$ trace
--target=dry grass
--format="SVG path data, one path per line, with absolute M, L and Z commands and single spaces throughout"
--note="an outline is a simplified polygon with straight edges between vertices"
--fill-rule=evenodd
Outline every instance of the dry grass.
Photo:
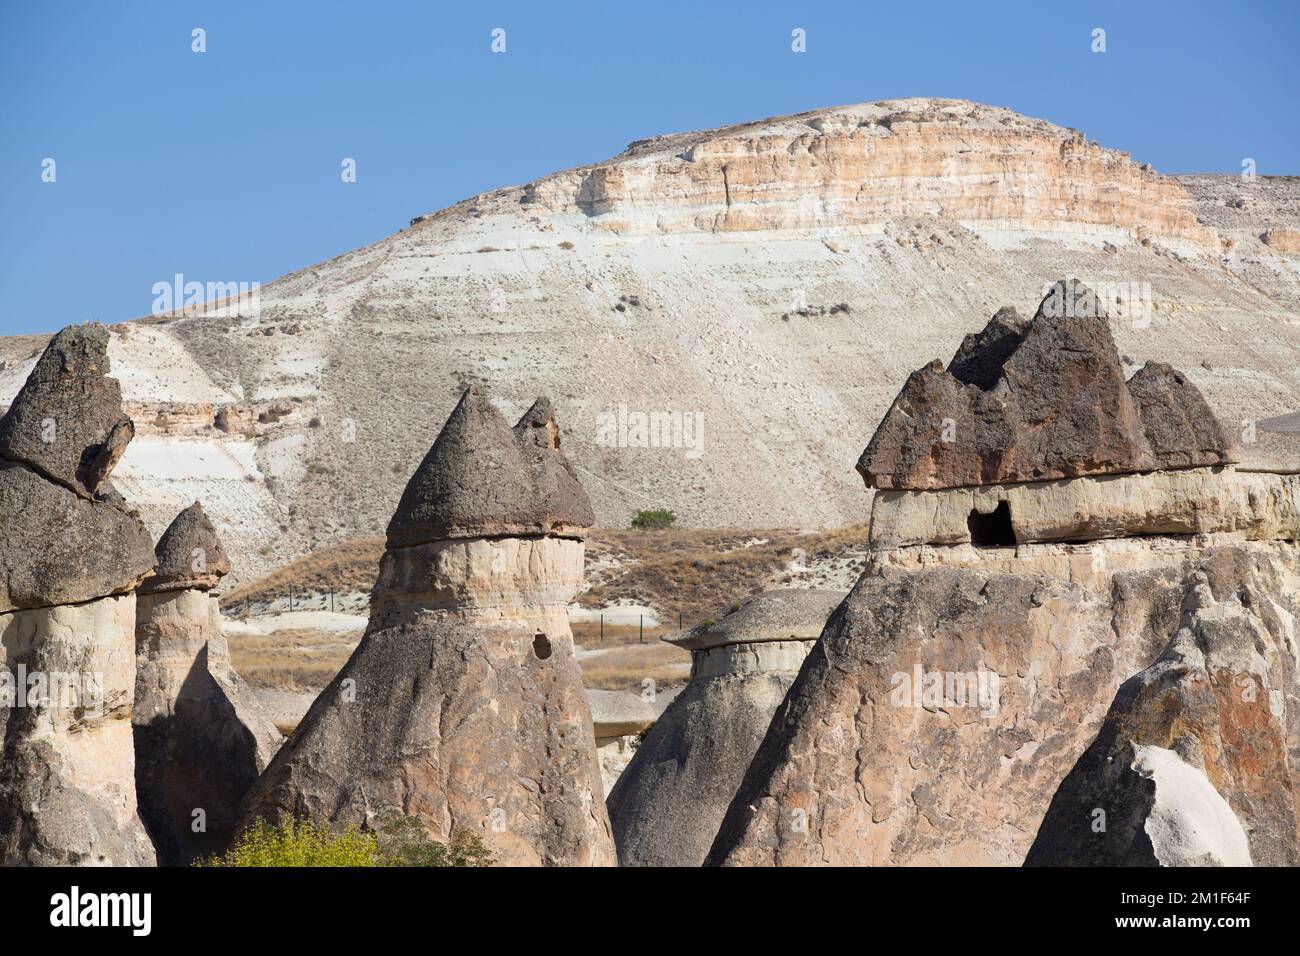
M 688 651 L 656 640 L 653 644 L 635 644 L 614 648 L 599 655 L 579 660 L 585 687 L 609 690 L 640 691 L 645 686 L 644 681 L 649 678 L 661 689 L 684 685 L 689 677 L 690 655 Z
M 313 629 L 281 629 L 265 635 L 230 634 L 228 638 L 232 662 L 237 672 L 254 687 L 281 690 L 318 692 L 336 675 L 351 654 L 361 635 L 361 631 L 349 632 L 322 631 Z
M 825 532 L 675 529 L 655 530 L 599 530 L 588 541 L 588 564 L 603 558 L 617 558 L 620 567 L 590 575 L 587 589 L 578 596 L 578 602 L 587 607 L 603 607 L 622 601 L 653 606 L 669 629 L 675 630 L 679 616 L 685 627 L 693 625 L 746 596 L 770 588 L 790 585 L 795 580 L 790 571 L 795 561 L 811 562 L 866 549 L 867 525 L 853 525 Z
M 377 576 L 379 561 L 384 549 L 384 538 L 375 537 L 355 539 L 325 547 L 275 570 L 269 575 L 240 587 L 223 597 L 223 605 L 237 615 L 239 606 L 270 601 L 287 594 L 291 587 L 295 593 L 360 592 L 368 594 Z

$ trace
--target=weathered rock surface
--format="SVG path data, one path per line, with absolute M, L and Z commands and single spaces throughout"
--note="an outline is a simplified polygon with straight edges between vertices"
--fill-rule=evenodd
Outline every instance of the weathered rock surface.
M 1159 469 L 1172 469 L 1221 465 L 1237 459 L 1229 438 L 1199 391 L 1184 375 L 1165 363 L 1149 362 L 1128 380 L 1127 389 L 1137 403 L 1148 443 Z
M 106 331 L 100 326 L 64 328 L 47 346 L 0 426 L 0 697 L 0 863 L 19 865 L 143 865 L 155 863 L 154 849 L 137 814 L 131 724 L 135 679 L 135 594 L 129 593 L 154 565 L 149 538 L 137 516 L 126 511 L 107 478 L 133 434 L 133 425 L 122 413 L 118 383 L 107 377 Z
M 230 570 L 230 564 L 215 528 L 198 501 L 178 514 L 161 536 L 155 548 L 156 566 L 153 573 L 143 586 L 144 591 L 173 590 L 191 588 L 211 591 Z
M 844 598 L 843 592 L 812 590 L 782 590 L 756 595 L 741 601 L 716 621 L 697 626 L 672 642 L 692 650 L 692 679 L 651 728 L 606 800 L 621 866 L 698 866 L 703 862 L 727 808 L 772 718 L 831 612 Z
M 28 465 L 47 478 L 87 498 L 91 498 L 125 450 L 135 431 L 132 421 L 122 412 L 120 383 L 109 377 L 108 329 L 98 324 L 66 327 L 51 340 L 0 423 L 0 458 Z
M 1296 865 L 1300 860 L 1300 808 L 1297 804 L 1297 762 L 1300 757 L 1300 717 L 1295 712 L 1297 677 L 1295 568 L 1284 569 L 1258 555 L 1235 549 L 1223 551 L 1188 580 L 1181 626 L 1155 663 L 1123 684 L 1098 735 L 1056 793 L 1025 863 L 1032 865 Z
M 1222 464 L 1235 460 L 1227 438 L 1195 386 L 1168 366 L 1156 365 L 1137 373 L 1136 397 L 1125 382 L 1104 306 L 1087 286 L 1070 279 L 1053 285 L 1028 324 L 1011 312 L 1000 310 L 980 334 L 966 337 L 946 372 L 937 360 L 911 375 L 857 462 L 867 486 L 883 489 L 933 489 Z
M 1048 574 L 1005 574 L 995 569 L 928 566 L 902 572 L 883 565 L 867 573 L 831 619 L 775 716 L 714 841 L 707 863 L 732 865 L 899 864 L 1020 864 L 1058 786 L 1097 735 L 1108 702 L 1125 679 L 1153 662 L 1178 625 L 1186 581 L 1203 569 L 1227 591 L 1235 584 L 1250 587 L 1261 612 L 1286 621 L 1295 614 L 1300 558 L 1293 544 L 1236 544 L 1206 551 L 1177 543 L 1165 554 L 1166 565 L 1142 571 L 1110 571 L 1093 564 L 1093 583 L 1086 585 Z M 1251 574 L 1268 583 L 1254 591 Z
M 155 561 L 149 534 L 138 518 L 109 501 L 90 501 L 42 477 L 26 466 L 0 461 L 0 612 L 82 602 L 101 596 L 130 592 L 150 573 Z
M 239 803 L 283 742 L 281 734 L 231 665 L 216 595 L 209 593 L 228 567 L 219 538 L 197 502 L 179 514 L 157 544 L 158 570 L 137 599 L 134 728 L 135 771 L 140 814 L 154 841 L 161 865 L 184 865 L 225 848 L 235 828 Z
M 559 434 L 549 402 L 540 398 L 512 430 L 490 401 L 484 388 L 468 387 L 405 490 L 388 529 L 389 546 L 407 546 L 442 539 L 471 536 L 579 532 L 595 523 L 590 504 L 569 463 L 559 451 Z
M 557 472 L 568 474 L 549 409 L 529 411 L 517 436 L 478 392 L 468 391 L 409 485 L 389 530 L 389 543 L 372 599 L 372 620 L 354 655 L 317 700 L 245 800 L 241 820 L 307 814 L 335 824 L 380 825 L 388 815 L 417 816 L 434 839 L 444 841 L 463 828 L 479 834 L 500 863 L 515 865 L 612 865 L 615 861 L 589 713 L 565 609 L 582 578 L 582 535 L 591 510 L 579 484 L 561 486 Z M 565 538 L 542 534 L 561 527 Z
M 131 720 L 134 681 L 135 595 L 102 598 L 75 605 L 0 613 L 0 740 L 0 865 L 77 866 L 139 866 L 155 864 L 154 849 L 137 814 Z M 41 675 L 44 691 L 34 695 L 34 675 Z M 26 700 L 18 696 L 25 685 Z
M 873 501 L 870 540 L 873 549 L 884 550 L 921 544 L 1003 546 L 1056 541 L 1083 541 L 1137 535 L 1186 535 L 1237 532 L 1251 540 L 1300 539 L 1300 480 L 1297 476 L 1237 472 L 1229 467 L 1075 478 L 1046 482 L 993 485 L 926 491 L 887 491 L 878 493 Z

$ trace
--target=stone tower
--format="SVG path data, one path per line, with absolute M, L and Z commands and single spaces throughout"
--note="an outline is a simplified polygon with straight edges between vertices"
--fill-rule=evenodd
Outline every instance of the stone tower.
M 372 596 L 370 624 L 353 656 L 317 701 L 245 801 L 242 822 L 291 814 L 377 827 L 391 815 L 418 816 L 433 839 L 445 841 L 462 829 L 479 834 L 498 862 L 513 865 L 608 865 L 616 862 L 588 711 L 565 609 L 583 579 L 584 533 L 594 520 L 587 496 L 559 447 L 560 434 L 550 402 L 539 399 L 512 429 L 477 387 L 466 391 L 404 491 L 387 531 L 387 545 Z
M 132 422 L 122 411 L 119 382 L 108 377 L 108 330 L 98 325 L 66 328 L 54 336 L 0 423 L 0 740 L 0 863 L 11 865 L 153 865 L 156 854 L 137 812 L 131 722 L 135 680 L 135 588 L 155 565 L 148 532 L 106 481 L 135 432 Z
M 137 791 L 141 815 L 156 845 L 161 865 L 181 865 L 224 849 L 234 828 L 239 803 L 280 746 L 283 738 L 231 665 L 227 645 L 221 631 L 219 604 L 215 589 L 230 567 L 215 528 L 197 502 L 181 512 L 160 538 L 155 551 L 158 568 L 139 588 L 136 626 L 137 660 L 134 720 Z
M 691 681 L 653 725 L 611 792 L 607 802 L 621 866 L 700 866 L 774 714 L 830 615 L 846 596 L 846 592 L 793 588 L 757 594 L 734 605 L 716 621 L 706 622 L 678 636 L 664 639 L 692 651 Z

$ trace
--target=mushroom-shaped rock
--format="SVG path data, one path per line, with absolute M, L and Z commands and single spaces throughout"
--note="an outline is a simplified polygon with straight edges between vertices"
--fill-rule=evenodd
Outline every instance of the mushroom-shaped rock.
M 582 581 L 583 543 L 577 535 L 591 523 L 589 503 L 560 454 L 550 403 L 538 403 L 513 430 L 477 388 L 464 394 L 408 485 L 391 523 L 372 598 L 370 624 L 352 658 L 316 701 L 244 802 L 241 820 L 274 819 L 283 814 L 311 815 L 340 828 L 352 824 L 376 827 L 394 816 L 416 816 L 433 839 L 446 842 L 463 830 L 479 835 L 497 862 L 515 865 L 610 865 L 615 861 L 590 716 L 568 624 L 567 606 Z
M 157 543 L 158 572 L 146 582 L 137 599 L 135 708 L 133 713 L 136 778 L 140 813 L 153 839 L 162 865 L 183 865 L 224 848 L 234 829 L 239 803 L 282 743 L 281 734 L 231 664 L 216 595 L 209 591 L 230 568 L 216 530 L 197 502 L 180 513 Z M 196 830 L 194 822 L 201 817 L 204 827 Z
M 846 597 L 843 591 L 793 589 L 767 592 L 743 599 L 714 621 L 707 621 L 668 641 L 692 651 L 692 679 L 655 722 L 610 793 L 607 802 L 621 866 L 698 866 L 703 862 L 724 815 L 774 714 L 835 607 Z
M 1135 395 L 1125 381 L 1104 308 L 1088 287 L 1071 280 L 1055 283 L 1028 324 L 1010 309 L 1000 310 L 980 333 L 966 337 L 946 371 L 937 361 L 912 374 L 873 435 L 857 466 L 868 486 L 883 489 L 937 489 L 1016 482 L 1027 482 L 1228 462 L 1232 458 L 1228 442 L 1197 390 L 1182 376 L 1156 368 L 1137 379 Z
M 54 337 L 0 424 L 0 674 L 25 703 L 0 707 L 0 865 L 152 865 L 156 854 L 137 812 L 130 722 L 134 695 L 135 586 L 152 570 L 154 558 L 147 531 L 106 481 L 134 432 L 130 421 L 122 414 L 118 384 L 107 376 L 107 332 L 99 325 L 65 329 Z
M 68 326 L 53 337 L 0 423 L 0 458 L 24 464 L 83 497 L 92 497 L 125 449 L 135 429 L 122 409 L 120 383 L 109 377 L 108 332 L 102 325 Z
M 141 588 L 141 592 L 190 589 L 209 590 L 216 587 L 222 577 L 229 573 L 230 565 L 214 525 L 204 512 L 200 503 L 196 501 L 177 516 L 160 538 L 155 548 L 156 564 L 154 572 Z

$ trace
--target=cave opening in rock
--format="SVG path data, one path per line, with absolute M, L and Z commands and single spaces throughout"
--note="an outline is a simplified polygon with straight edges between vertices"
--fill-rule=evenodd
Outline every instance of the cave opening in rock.
M 977 547 L 995 547 L 1014 546 L 1016 541 L 1011 519 L 1009 505 L 1006 500 L 1001 500 L 993 512 L 985 514 L 974 509 L 969 513 L 968 524 L 972 544 Z
M 552 648 L 550 641 L 543 633 L 537 633 L 534 638 L 533 643 L 533 650 L 536 657 L 541 660 L 546 660 L 551 656 Z

